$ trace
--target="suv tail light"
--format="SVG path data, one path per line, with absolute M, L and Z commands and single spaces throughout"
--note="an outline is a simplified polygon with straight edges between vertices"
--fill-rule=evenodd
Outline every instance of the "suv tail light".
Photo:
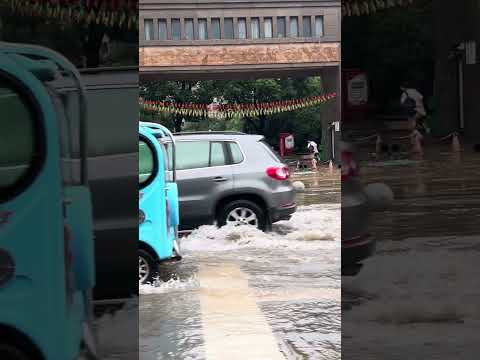
M 359 172 L 358 167 L 356 163 L 353 159 L 353 155 L 352 152 L 346 151 L 342 151 L 341 158 L 342 159 L 341 176 L 342 181 L 344 180 L 348 180 L 349 178 L 358 176 Z
M 276 180 L 287 180 L 290 176 L 289 172 L 289 168 L 285 166 L 286 167 L 271 167 L 267 168 L 266 172 L 268 176 Z
M 166 201 L 166 218 L 167 232 L 169 231 L 171 223 L 170 212 L 170 208 L 168 198 Z

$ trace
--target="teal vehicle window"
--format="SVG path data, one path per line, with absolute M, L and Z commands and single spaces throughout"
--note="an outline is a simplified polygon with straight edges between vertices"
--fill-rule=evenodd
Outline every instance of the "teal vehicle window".
M 45 155 L 45 140 L 40 120 L 41 112 L 38 105 L 30 94 L 28 90 L 7 75 L 0 72 L 0 112 L 2 116 L 0 123 L 0 202 L 14 197 L 30 184 L 43 163 Z
M 210 161 L 210 165 L 211 167 L 216 166 L 222 166 L 227 164 L 226 156 L 225 154 L 224 147 L 224 143 L 222 142 L 212 142 L 211 145 Z
M 145 187 L 152 181 L 156 174 L 157 170 L 156 161 L 156 157 L 152 145 L 148 142 L 140 138 L 139 145 L 139 183 L 141 188 Z
M 243 154 L 238 144 L 236 143 L 231 142 L 230 144 L 229 142 L 230 149 L 232 156 L 232 162 L 233 164 L 237 164 L 243 162 L 244 159 Z

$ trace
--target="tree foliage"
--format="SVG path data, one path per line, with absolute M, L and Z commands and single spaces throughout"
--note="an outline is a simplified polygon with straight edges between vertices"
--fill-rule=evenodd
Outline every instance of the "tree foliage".
M 119 66 L 134 65 L 138 64 L 138 32 L 130 29 L 119 29 L 97 24 L 72 24 L 53 19 L 34 16 L 25 16 L 11 12 L 9 3 L 0 1 L 0 41 L 35 44 L 53 49 L 64 55 L 78 67 Z M 103 35 L 107 35 L 113 45 L 110 56 L 106 59 L 100 58 Z
M 343 19 L 342 26 L 342 67 L 347 68 L 361 68 L 367 72 L 371 82 L 371 99 L 379 105 L 386 105 L 392 101 L 398 101 L 399 95 L 399 84 L 403 81 L 409 81 L 422 92 L 426 95 L 431 95 L 433 88 L 433 59 L 434 55 L 433 44 L 433 35 L 432 0 L 418 0 L 407 7 L 396 7 L 383 10 L 369 16 L 349 17 Z
M 287 100 L 308 97 L 322 94 L 322 85 L 320 77 L 311 77 L 298 79 L 291 78 L 277 79 L 202 81 L 191 82 L 173 81 L 162 81 L 142 82 L 140 88 L 140 95 L 147 100 L 170 101 L 181 103 L 189 102 L 194 103 L 210 104 L 215 100 L 227 103 L 247 104 Z M 265 135 L 270 143 L 276 145 L 281 132 L 294 132 L 297 145 L 304 148 L 308 137 L 321 143 L 322 127 L 320 109 L 320 105 L 294 111 L 266 116 L 260 116 L 252 118 L 243 118 L 235 117 L 227 119 L 186 118 L 184 122 L 182 117 L 177 115 L 163 114 L 141 113 L 141 119 L 159 122 L 177 131 L 184 130 L 222 130 L 243 131 L 249 133 L 257 133 Z

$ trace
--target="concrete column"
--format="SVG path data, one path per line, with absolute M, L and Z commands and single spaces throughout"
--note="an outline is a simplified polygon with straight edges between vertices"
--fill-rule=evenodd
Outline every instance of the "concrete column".
M 322 142 L 326 149 L 326 154 L 328 159 L 333 159 L 336 164 L 340 163 L 339 144 L 340 138 L 341 140 L 340 132 L 334 132 L 334 147 L 332 150 L 332 135 L 331 124 L 339 120 L 340 116 L 339 107 L 340 102 L 339 91 L 339 67 L 332 67 L 323 70 L 321 75 L 323 91 L 327 93 L 333 92 L 337 92 L 337 98 L 323 105 L 319 115 L 322 126 Z

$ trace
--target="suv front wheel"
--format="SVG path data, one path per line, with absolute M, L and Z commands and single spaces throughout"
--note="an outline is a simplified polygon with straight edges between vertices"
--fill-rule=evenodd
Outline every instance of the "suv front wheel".
M 268 221 L 266 212 L 260 206 L 253 202 L 248 200 L 235 200 L 225 205 L 219 212 L 217 218 L 217 222 L 219 227 L 227 225 L 239 226 L 244 225 L 254 226 L 260 230 L 264 231 L 267 227 Z

